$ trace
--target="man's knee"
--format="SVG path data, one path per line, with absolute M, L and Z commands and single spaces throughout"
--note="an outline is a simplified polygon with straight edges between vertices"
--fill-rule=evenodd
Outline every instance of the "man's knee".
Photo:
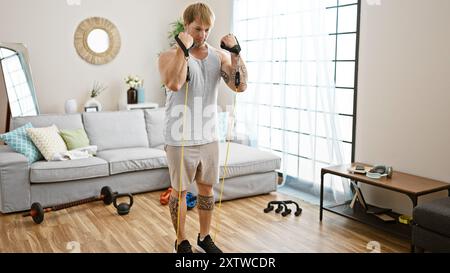
M 177 199 L 179 198 L 180 193 L 172 187 L 171 196 Z M 184 189 L 181 193 L 181 199 L 186 198 L 187 191 L 185 190 Z
M 199 195 L 201 195 L 208 196 L 213 195 L 213 186 L 211 185 L 206 184 L 201 181 L 198 180 L 197 183 L 197 187 Z

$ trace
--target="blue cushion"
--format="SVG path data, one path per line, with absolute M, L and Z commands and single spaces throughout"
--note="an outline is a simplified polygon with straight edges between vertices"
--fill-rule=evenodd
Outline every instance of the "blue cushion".
M 26 130 L 28 128 L 33 128 L 32 123 L 28 123 L 23 126 L 15 130 L 8 133 L 2 134 L 0 135 L 0 139 L 17 152 L 22 154 L 26 156 L 30 164 L 43 158 L 42 154 L 39 151 L 32 141 L 28 136 Z

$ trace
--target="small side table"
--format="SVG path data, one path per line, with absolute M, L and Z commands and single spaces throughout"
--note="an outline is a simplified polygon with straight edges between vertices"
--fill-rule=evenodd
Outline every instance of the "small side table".
M 409 239 L 411 238 L 411 226 L 398 223 L 398 221 L 394 224 L 385 223 L 372 215 L 368 215 L 360 208 L 352 209 L 350 206 L 350 201 L 340 204 L 325 207 L 323 204 L 324 186 L 324 176 L 328 174 L 350 179 L 358 183 L 362 183 L 405 194 L 411 199 L 413 208 L 418 204 L 418 197 L 435 192 L 447 190 L 450 197 L 450 184 L 445 182 L 435 180 L 395 171 L 390 179 L 385 178 L 377 179 L 369 178 L 362 174 L 350 173 L 348 169 L 357 165 L 371 166 L 361 163 L 355 163 L 342 165 L 325 167 L 321 169 L 320 205 L 320 211 L 319 220 L 322 221 L 323 217 L 323 210 L 327 211 L 352 219 L 400 236 Z M 397 213 L 396 217 L 400 216 Z
M 147 102 L 147 103 L 129 104 L 128 103 L 125 107 L 126 110 L 143 109 L 156 109 L 160 106 L 156 103 L 152 102 Z

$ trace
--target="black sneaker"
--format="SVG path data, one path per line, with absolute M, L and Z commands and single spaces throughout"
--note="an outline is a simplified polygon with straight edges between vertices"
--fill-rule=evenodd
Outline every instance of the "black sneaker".
M 192 248 L 188 240 L 184 240 L 178 245 L 178 249 L 177 246 L 177 241 L 175 241 L 175 244 L 174 253 L 193 253 Z
M 204 239 L 203 241 L 200 241 L 200 235 L 199 233 L 197 241 L 197 245 L 196 249 L 201 253 L 223 253 L 215 244 L 209 234 Z

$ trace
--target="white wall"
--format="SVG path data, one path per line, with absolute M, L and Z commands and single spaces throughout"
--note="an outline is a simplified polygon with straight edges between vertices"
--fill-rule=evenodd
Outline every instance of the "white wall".
M 232 25 L 232 12 L 233 0 L 205 0 L 201 2 L 207 3 L 214 10 L 216 17 L 215 27 L 212 32 L 208 41 L 211 45 L 217 48 L 220 48 L 220 42 L 221 38 L 230 33 Z M 233 93 L 224 83 L 222 79 L 219 89 L 218 104 L 225 112 L 227 106 L 230 107 L 232 103 Z M 193 2 L 192 0 L 187 2 Z
M 446 0 L 382 0 L 380 5 L 369 6 L 366 1 L 362 1 L 359 79 L 356 143 L 356 160 L 373 164 L 390 164 L 397 170 L 450 183 L 450 29 L 450 18 L 447 14 L 450 10 L 450 1 Z M 408 198 L 403 195 L 365 187 L 367 201 L 393 209 L 403 213 L 411 213 L 412 205 Z M 424 201 L 437 195 L 428 198 L 418 199 Z
M 129 74 L 135 74 L 145 78 L 146 100 L 164 104 L 164 93 L 160 88 L 160 79 L 156 64 L 157 56 L 159 52 L 168 48 L 167 33 L 171 22 L 180 17 L 186 5 L 196 1 L 164 0 L 81 0 L 81 6 L 68 6 L 65 0 L 0 0 L 0 9 L 3 13 L 0 17 L 0 42 L 21 42 L 27 45 L 30 55 L 30 62 L 41 113 L 64 113 L 64 103 L 67 99 L 74 98 L 78 101 L 80 112 L 88 97 L 88 91 L 95 80 L 105 84 L 110 88 L 99 97 L 105 110 L 117 110 L 119 102 L 124 104 L 126 87 L 122 79 Z M 93 16 L 105 17 L 114 23 L 120 32 L 122 43 L 118 56 L 110 63 L 99 66 L 88 64 L 79 57 L 73 45 L 73 37 L 75 29 L 82 20 Z M 228 18 L 232 1 L 206 0 L 216 12 L 216 26 L 211 35 L 211 43 L 217 46 L 221 37 L 229 32 L 230 22 Z

